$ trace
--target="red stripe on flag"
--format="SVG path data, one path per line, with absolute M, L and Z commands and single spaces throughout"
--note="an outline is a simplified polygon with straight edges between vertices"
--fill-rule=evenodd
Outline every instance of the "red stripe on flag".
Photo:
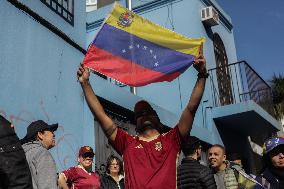
M 180 72 L 176 72 L 171 74 L 166 74 L 148 69 L 139 65 L 134 62 L 131 62 L 118 56 L 114 56 L 114 55 L 104 50 L 98 48 L 94 45 L 91 45 L 88 50 L 88 52 L 83 62 L 83 65 L 100 73 L 130 86 L 143 86 L 154 82 L 167 81 L 171 81 L 181 74 Z

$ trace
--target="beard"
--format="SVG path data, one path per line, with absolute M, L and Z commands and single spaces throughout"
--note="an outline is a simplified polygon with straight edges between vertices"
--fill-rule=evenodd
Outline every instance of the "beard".
M 141 118 L 142 119 L 138 121 L 136 127 L 136 132 L 141 133 L 148 129 L 156 129 L 159 133 L 161 128 L 159 120 L 155 117 L 157 116 L 145 116 Z

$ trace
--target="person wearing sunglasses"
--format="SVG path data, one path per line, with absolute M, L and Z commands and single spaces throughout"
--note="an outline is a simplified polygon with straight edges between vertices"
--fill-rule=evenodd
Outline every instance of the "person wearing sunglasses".
M 78 165 L 74 167 L 72 167 L 66 170 L 59 174 L 59 177 L 58 182 L 60 187 L 64 189 L 95 189 L 100 189 L 100 181 L 99 176 L 96 172 L 92 171 L 92 167 L 94 155 L 93 149 L 89 146 L 84 146 L 80 148 L 78 158 Z
M 209 75 L 206 68 L 206 61 L 203 55 L 203 49 L 201 48 L 199 56 L 195 58 L 194 68 L 198 71 L 196 84 L 192 91 L 190 99 L 181 115 L 180 119 L 177 124 L 166 133 L 161 132 L 163 127 L 156 112 L 152 107 L 149 102 L 143 100 L 136 103 L 134 108 L 137 136 L 132 136 L 118 127 L 115 123 L 105 112 L 103 107 L 96 96 L 89 81 L 90 74 L 87 68 L 82 65 L 79 68 L 77 72 L 77 76 L 83 90 L 86 101 L 91 111 L 96 118 L 113 148 L 123 157 L 125 176 L 125 189 L 147 189 L 152 188 L 175 189 L 177 184 L 176 175 L 177 159 L 181 150 L 181 143 L 186 137 L 191 130 L 194 118 L 204 92 L 206 80 Z

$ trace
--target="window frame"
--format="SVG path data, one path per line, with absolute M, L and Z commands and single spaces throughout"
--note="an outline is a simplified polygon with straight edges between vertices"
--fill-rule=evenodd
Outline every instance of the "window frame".
M 74 0 L 40 0 L 40 1 L 52 10 L 58 15 L 71 25 L 74 26 Z M 66 7 L 64 7 L 64 2 L 66 2 Z M 70 12 L 70 8 L 71 10 L 73 12 Z M 55 7 L 53 6 L 54 4 L 55 6 Z M 61 5 L 60 3 L 61 1 Z

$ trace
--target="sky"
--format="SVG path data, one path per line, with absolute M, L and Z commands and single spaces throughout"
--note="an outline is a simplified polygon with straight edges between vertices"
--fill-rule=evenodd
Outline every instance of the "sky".
M 274 74 L 280 74 L 284 76 L 284 0 L 216 0 L 226 13 L 231 17 L 232 21 L 238 60 L 246 60 L 265 81 L 270 81 Z

